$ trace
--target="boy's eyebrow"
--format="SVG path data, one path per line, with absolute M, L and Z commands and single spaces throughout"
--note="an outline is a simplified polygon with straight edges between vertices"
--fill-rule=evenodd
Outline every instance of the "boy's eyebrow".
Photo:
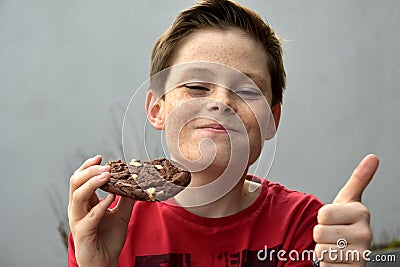
M 207 68 L 201 67 L 197 67 L 197 66 L 195 67 L 191 67 L 185 68 L 183 73 L 186 74 L 195 73 L 199 73 L 207 75 L 207 77 L 214 77 L 216 76 L 214 72 Z
M 261 75 L 256 73 L 251 73 L 246 72 L 242 73 L 244 74 L 250 79 L 256 83 L 257 83 L 257 81 L 262 83 L 266 83 L 266 79 Z
M 191 72 L 195 73 L 193 72 L 201 73 L 207 75 L 207 77 L 212 78 L 217 77 L 216 73 L 208 68 L 196 66 L 197 67 L 189 67 L 184 69 L 183 73 L 186 74 L 190 74 Z M 253 81 L 265 82 L 266 80 L 263 76 L 256 73 L 244 72 L 243 74 Z
M 195 79 L 211 81 L 216 79 L 215 78 L 217 77 L 216 73 L 207 68 L 198 66 L 183 66 L 183 68 L 181 67 L 171 68 L 170 72 L 166 72 L 163 78 L 169 80 L 169 82 L 174 86 L 170 86 L 173 87 L 179 84 L 192 80 L 197 80 Z

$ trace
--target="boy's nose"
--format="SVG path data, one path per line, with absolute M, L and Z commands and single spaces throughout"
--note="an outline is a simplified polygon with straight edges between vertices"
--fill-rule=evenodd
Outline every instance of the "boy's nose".
M 215 88 L 214 91 L 209 97 L 208 101 L 206 105 L 208 111 L 219 111 L 227 113 L 235 113 L 236 111 L 236 105 L 235 105 L 233 97 L 234 97 L 232 92 L 228 89 L 222 88 Z

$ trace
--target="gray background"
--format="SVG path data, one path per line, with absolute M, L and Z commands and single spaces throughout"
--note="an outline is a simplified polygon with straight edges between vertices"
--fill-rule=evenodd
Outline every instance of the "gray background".
M 180 10 L 191 5 L 192 1 L 167 1 L 163 0 L 133 1 L 74 0 L 68 1 L 41 0 L 35 1 L 0 0 L 0 104 L 1 150 L 0 266 L 66 266 L 66 254 L 57 232 L 58 219 L 52 208 L 50 201 L 62 212 L 66 211 L 68 188 L 67 179 L 85 155 L 105 154 L 108 159 L 119 155 L 119 128 L 124 110 L 133 92 L 147 77 L 149 66 L 149 55 L 152 43 L 169 25 Z M 372 225 L 376 242 L 399 236 L 400 229 L 398 155 L 400 143 L 399 126 L 400 40 L 398 33 L 400 2 L 364 0 L 350 1 L 272 1 L 244 0 L 240 2 L 255 10 L 268 20 L 279 35 L 287 40 L 284 46 L 288 81 L 280 127 L 278 132 L 276 157 L 268 179 L 282 183 L 288 187 L 314 194 L 325 202 L 331 201 L 362 157 L 369 153 L 376 153 L 381 159 L 381 166 L 374 180 L 365 193 L 364 200 L 372 213 Z

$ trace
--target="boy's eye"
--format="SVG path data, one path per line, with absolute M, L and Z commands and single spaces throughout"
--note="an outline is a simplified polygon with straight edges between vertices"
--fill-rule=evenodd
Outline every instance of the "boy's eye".
M 205 96 L 209 94 L 210 90 L 206 84 L 192 83 L 188 84 L 190 83 L 182 85 L 187 89 L 188 89 L 189 93 L 196 95 Z
M 263 96 L 262 92 L 257 88 L 247 87 L 243 87 L 236 90 L 235 91 L 236 94 L 240 97 L 244 99 L 257 99 Z
M 205 85 L 199 84 L 186 84 L 183 86 L 189 89 L 196 90 L 200 90 L 209 91 L 209 90 Z

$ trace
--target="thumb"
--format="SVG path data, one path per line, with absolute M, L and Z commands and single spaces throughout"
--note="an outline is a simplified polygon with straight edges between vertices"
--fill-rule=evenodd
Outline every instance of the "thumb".
M 352 202 L 361 201 L 362 194 L 365 189 L 369 183 L 372 179 L 378 167 L 379 163 L 379 159 L 376 155 L 370 154 L 365 157 L 356 168 L 347 182 L 339 192 L 333 202 L 333 204 L 344 203 L 348 203 Z
M 125 222 L 129 223 L 133 208 L 135 201 L 135 200 L 125 197 L 120 197 L 120 198 L 117 205 L 114 209 L 115 211 L 119 213 L 121 217 Z

